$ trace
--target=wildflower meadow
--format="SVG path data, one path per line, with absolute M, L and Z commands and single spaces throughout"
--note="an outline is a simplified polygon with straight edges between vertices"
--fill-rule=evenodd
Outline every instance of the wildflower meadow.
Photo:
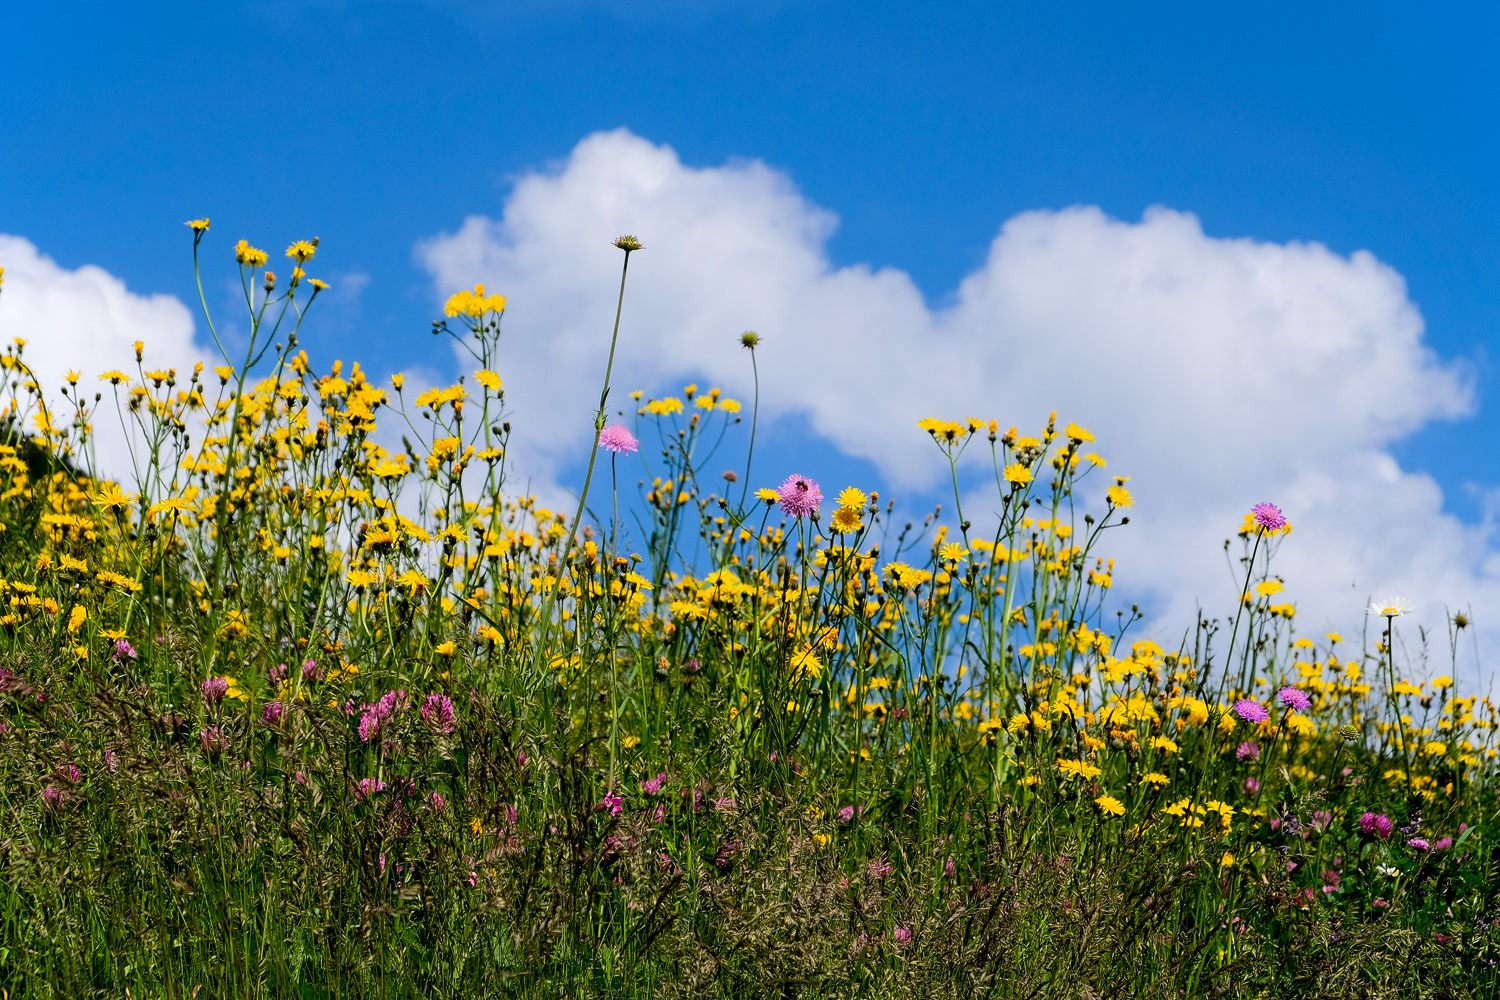
M 661 399 L 610 384 L 629 339 L 599 331 L 595 442 L 579 494 L 560 511 L 525 493 L 508 462 L 506 298 L 480 286 L 454 296 L 431 331 L 471 361 L 458 384 L 416 392 L 399 374 L 378 384 L 357 361 L 315 370 L 317 241 L 292 243 L 284 257 L 214 239 L 207 219 L 190 222 L 194 266 L 216 283 L 237 268 L 246 312 L 232 341 L 203 302 L 222 365 L 161 369 L 141 342 L 128 371 L 33 372 L 19 330 L 0 356 L 0 981 L 8 998 L 882 997 L 1481 997 L 1498 988 L 1495 705 L 1452 682 L 1471 620 L 1452 614 L 1446 636 L 1401 636 L 1411 606 L 1384 595 L 1367 612 L 1367 635 L 1303 634 L 1275 556 L 1298 539 L 1274 498 L 1248 498 L 1243 523 L 1224 526 L 1240 585 L 1165 642 L 1117 592 L 1110 543 L 1138 502 L 1125 471 L 1107 465 L 1108 428 L 1085 429 L 1055 414 L 935 415 L 917 427 L 952 467 L 952 507 L 909 515 L 865 484 L 831 483 L 755 448 L 757 402 L 693 384 Z M 993 492 L 982 511 L 959 489 L 959 466 L 992 470 Z M 629 310 L 629 267 L 647 249 L 622 236 L 620 310 Z M 124 445 L 102 454 L 105 422 L 122 423 Z M 740 335 L 750 374 L 762 341 Z

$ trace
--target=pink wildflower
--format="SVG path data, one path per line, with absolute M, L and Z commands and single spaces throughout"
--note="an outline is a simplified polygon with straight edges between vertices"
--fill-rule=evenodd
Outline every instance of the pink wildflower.
M 1239 761 L 1258 761 L 1261 753 L 1259 746 L 1252 741 L 1244 741 L 1238 747 L 1236 751 L 1236 756 Z
M 279 701 L 270 701 L 264 707 L 260 719 L 261 725 L 273 728 L 282 728 L 286 715 L 286 706 Z
M 425 723 L 438 732 L 445 734 L 452 734 L 456 727 L 453 702 L 446 695 L 430 694 L 420 709 L 421 717 Z
M 623 804 L 623 799 L 619 796 L 609 792 L 600 803 L 596 805 L 594 811 L 599 812 L 608 811 L 611 816 L 618 816 L 622 810 Z
M 216 704 L 222 701 L 228 689 L 228 678 L 221 676 L 209 677 L 201 686 L 202 695 L 209 704 Z
M 1269 713 L 1265 707 L 1250 699 L 1241 699 L 1234 705 L 1234 710 L 1244 721 L 1252 723 L 1261 723 L 1269 720 Z
M 1389 839 L 1393 824 L 1392 820 L 1384 815 L 1367 812 L 1360 817 L 1359 824 L 1361 831 L 1367 835 L 1378 836 L 1381 840 Z
M 358 794 L 359 798 L 365 798 L 386 790 L 386 784 L 377 778 L 366 778 L 360 780 L 358 784 Z
M 905 927 L 896 927 L 893 933 L 893 938 L 898 944 L 903 946 L 909 944 L 912 939 L 912 933 L 910 929 Z
M 638 450 L 639 442 L 623 425 L 613 425 L 603 429 L 599 436 L 599 446 L 613 453 L 633 453 Z
M 1308 694 L 1294 687 L 1282 687 L 1278 693 L 1278 697 L 1284 706 L 1299 711 L 1305 710 L 1311 705 L 1311 700 Z
M 1287 520 L 1281 510 L 1276 506 L 1268 502 L 1257 503 L 1252 508 L 1252 514 L 1258 526 L 1267 531 L 1278 531 L 1287 524 Z
M 786 515 L 799 518 L 808 516 L 817 512 L 823 497 L 819 485 L 814 481 L 799 474 L 792 474 L 776 490 L 780 509 Z
M 1408 846 L 1417 850 L 1423 851 L 1427 851 L 1431 849 L 1430 843 L 1426 840 L 1422 838 L 1413 838 L 1408 841 Z
M 218 726 L 211 726 L 203 728 L 200 732 L 200 743 L 204 753 L 210 756 L 216 756 L 228 747 L 229 742 Z
M 137 652 L 126 639 L 122 638 L 116 641 L 114 653 L 114 658 L 118 661 L 137 658 Z

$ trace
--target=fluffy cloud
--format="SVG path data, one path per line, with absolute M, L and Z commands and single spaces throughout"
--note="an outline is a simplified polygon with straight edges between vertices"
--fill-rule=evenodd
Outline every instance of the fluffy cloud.
M 5 267 L 5 282 L 0 295 L 0 339 L 25 338 L 24 358 L 49 392 L 49 400 L 59 413 L 71 414 L 73 408 L 54 394 L 69 369 L 82 370 L 81 390 L 93 393 L 99 372 L 108 368 L 135 369 L 134 341 L 144 341 L 149 364 L 187 372 L 201 355 L 193 342 L 194 324 L 191 313 L 177 297 L 161 294 L 145 296 L 130 292 L 122 281 L 95 265 L 66 270 L 24 238 L 0 234 L 0 266 Z M 128 475 L 130 465 L 123 432 L 113 412 L 104 412 L 93 422 L 97 432 L 96 453 L 102 469 L 114 475 Z M 105 385 L 105 406 L 111 405 Z
M 1428 627 L 1441 627 L 1443 607 L 1490 606 L 1500 594 L 1500 568 L 1487 525 L 1467 525 L 1442 511 L 1442 492 L 1429 477 L 1400 469 L 1389 445 L 1430 421 L 1464 416 L 1474 409 L 1472 386 L 1461 367 L 1436 357 L 1423 343 L 1423 323 L 1398 274 L 1366 252 L 1343 258 L 1320 245 L 1209 238 L 1193 215 L 1156 207 L 1136 223 L 1113 220 L 1094 207 L 1022 214 L 1003 224 L 986 259 L 943 308 L 933 308 L 900 270 L 830 266 L 825 247 L 837 219 L 801 196 L 787 177 L 754 160 L 705 169 L 684 166 L 672 150 L 619 130 L 587 137 L 557 168 L 520 178 L 497 220 L 477 217 L 417 248 L 441 296 L 480 280 L 510 295 L 505 351 L 508 396 L 523 436 L 519 458 L 542 481 L 557 475 L 556 458 L 587 446 L 591 386 L 598 384 L 611 323 L 620 256 L 608 239 L 628 231 L 648 245 L 633 261 L 615 383 L 628 388 L 704 376 L 739 394 L 748 391 L 748 368 L 734 335 L 751 327 L 767 337 L 760 356 L 763 415 L 803 414 L 815 430 L 847 453 L 870 459 L 899 487 L 934 486 L 943 467 L 915 423 L 921 416 L 984 416 L 1035 427 L 1052 408 L 1096 431 L 1113 473 L 1129 474 L 1139 501 L 1131 527 L 1111 538 L 1120 572 L 1158 611 L 1163 635 L 1192 621 L 1196 601 L 1211 611 L 1231 605 L 1236 586 L 1225 567 L 1223 543 L 1252 503 L 1269 498 L 1284 506 L 1297 527 L 1278 557 L 1305 632 L 1358 629 L 1366 596 L 1391 592 L 1414 598 Z

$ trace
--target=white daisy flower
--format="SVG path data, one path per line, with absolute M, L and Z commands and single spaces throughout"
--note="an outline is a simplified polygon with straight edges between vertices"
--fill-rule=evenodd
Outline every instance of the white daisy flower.
M 1384 601 L 1373 601 L 1368 609 L 1368 613 L 1378 616 L 1383 616 L 1389 619 L 1405 614 L 1409 614 L 1415 610 L 1415 605 L 1403 597 L 1394 596 Z

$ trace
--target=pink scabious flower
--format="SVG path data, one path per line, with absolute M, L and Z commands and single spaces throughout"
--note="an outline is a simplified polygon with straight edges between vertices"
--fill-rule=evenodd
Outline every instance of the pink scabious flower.
M 421 717 L 426 724 L 438 732 L 445 734 L 453 733 L 456 727 L 453 703 L 449 697 L 439 694 L 431 694 L 426 699 L 420 710 Z
M 1433 843 L 1432 850 L 1446 850 L 1452 847 L 1453 841 L 1451 837 L 1443 837 Z
M 1283 706 L 1299 711 L 1306 710 L 1311 705 L 1311 699 L 1307 693 L 1294 687 L 1282 687 L 1277 694 Z
M 639 442 L 630 431 L 621 425 L 613 425 L 603 429 L 599 435 L 599 447 L 614 453 L 633 453 L 638 450 Z
M 1240 699 L 1234 706 L 1234 711 L 1244 720 L 1251 723 L 1261 723 L 1269 720 L 1269 712 L 1265 707 L 1250 699 Z
M 1267 531 L 1277 531 L 1286 526 L 1287 520 L 1281 510 L 1275 505 L 1268 502 L 1257 503 L 1252 508 L 1252 515 L 1256 523 L 1263 529 Z
M 1252 741 L 1244 741 L 1238 747 L 1236 751 L 1236 756 L 1239 761 L 1258 761 L 1261 755 L 1261 751 L 1258 745 Z
M 784 514 L 798 518 L 805 517 L 817 512 L 823 498 L 819 485 L 814 481 L 799 474 L 793 474 L 786 479 L 776 491 L 779 507 Z
M 1414 849 L 1422 851 L 1427 851 L 1431 849 L 1430 843 L 1426 840 L 1422 838 L 1413 838 L 1408 841 L 1408 846 Z
M 1242 784 L 1242 791 L 1247 796 L 1253 797 L 1259 793 L 1262 784 L 1255 777 L 1247 777 Z
M 1393 825 L 1392 819 L 1382 814 L 1376 814 L 1372 812 L 1367 812 L 1360 817 L 1359 824 L 1361 831 L 1367 835 L 1378 836 L 1381 840 L 1389 839 Z
M 217 676 L 208 678 L 201 686 L 202 695 L 209 704 L 217 704 L 224 698 L 229 686 L 227 677 Z

